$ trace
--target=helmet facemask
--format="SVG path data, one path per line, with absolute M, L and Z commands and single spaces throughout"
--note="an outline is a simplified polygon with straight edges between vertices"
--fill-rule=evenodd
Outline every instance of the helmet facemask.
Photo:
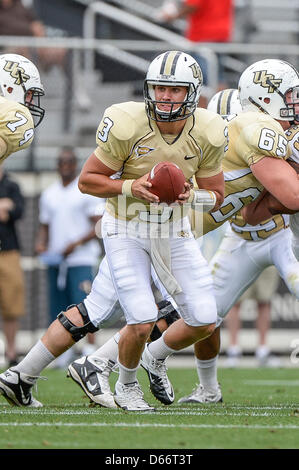
M 282 118 L 286 118 L 287 117 L 290 121 L 294 121 L 299 122 L 299 86 L 298 86 L 288 89 L 284 95 L 284 101 L 286 105 L 286 108 L 281 108 L 280 110 L 280 114 Z
M 24 105 L 29 109 L 34 121 L 34 124 L 35 128 L 40 124 L 44 117 L 45 111 L 40 105 L 40 97 L 44 95 L 44 91 L 42 89 L 38 88 L 31 88 L 26 91 L 25 90 L 24 99 Z

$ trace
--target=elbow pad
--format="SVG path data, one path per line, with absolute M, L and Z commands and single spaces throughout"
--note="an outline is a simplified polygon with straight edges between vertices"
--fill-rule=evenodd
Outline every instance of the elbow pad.
M 215 193 L 212 191 L 200 189 L 196 190 L 191 189 L 190 193 L 190 197 L 188 201 L 189 202 L 191 203 L 191 207 L 192 209 L 204 212 L 208 212 L 212 210 L 215 206 L 217 199 Z

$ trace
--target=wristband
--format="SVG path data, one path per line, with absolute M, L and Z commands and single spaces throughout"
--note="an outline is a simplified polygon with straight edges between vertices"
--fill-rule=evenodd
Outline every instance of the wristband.
M 197 210 L 204 212 L 208 212 L 212 210 L 215 206 L 217 199 L 215 193 L 212 191 L 200 189 L 199 190 L 195 190 L 191 189 L 190 192 L 190 196 L 188 200 L 189 203 L 191 203 L 191 208 Z
M 135 179 L 127 179 L 129 180 L 124 180 L 122 187 L 122 194 L 126 196 L 133 197 L 134 197 L 131 190 L 132 188 L 132 184 L 134 183 Z

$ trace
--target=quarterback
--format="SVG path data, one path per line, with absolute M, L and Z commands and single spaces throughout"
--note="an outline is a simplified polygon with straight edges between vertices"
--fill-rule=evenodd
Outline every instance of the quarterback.
M 153 411 L 152 407 L 145 401 L 136 377 L 142 351 L 157 318 L 157 308 L 151 287 L 151 264 L 168 292 L 174 297 L 182 317 L 168 328 L 159 349 L 168 355 L 210 335 L 214 329 L 217 315 L 211 273 L 192 234 L 187 213 L 190 206 L 201 211 L 217 210 L 223 202 L 224 182 L 221 164 L 227 143 L 226 124 L 219 115 L 197 107 L 202 81 L 201 69 L 191 56 L 179 51 L 168 51 L 155 58 L 149 66 L 144 89 L 145 104 L 132 102 L 114 105 L 107 109 L 97 131 L 97 147 L 83 167 L 79 181 L 80 191 L 108 199 L 102 223 L 102 231 L 109 269 L 118 298 L 125 315 L 127 326 L 119 340 L 119 378 L 115 386 L 114 401 L 121 408 L 131 411 Z M 84 302 L 59 314 L 42 338 L 19 364 L 0 375 L 0 390 L 6 399 L 18 406 L 41 406 L 32 396 L 31 389 L 41 370 L 76 341 L 101 327 L 109 317 L 111 306 L 107 309 L 101 283 L 103 275 L 101 265 L 90 294 Z M 179 166 L 188 181 L 194 176 L 199 190 L 194 190 L 185 182 L 185 192 L 178 196 L 176 208 L 172 210 L 149 206 L 160 202 L 158 197 L 150 192 L 151 184 L 146 177 L 157 162 L 169 160 Z M 166 367 L 148 353 L 148 362 L 160 368 L 167 380 Z M 173 401 L 174 394 L 169 380 L 164 384 L 169 402 Z M 167 221 L 168 238 L 161 237 L 161 226 Z M 120 176 L 111 178 L 118 171 Z
M 44 110 L 40 105 L 40 97 L 44 95 L 44 91 L 40 79 L 39 72 L 33 63 L 25 57 L 15 54 L 4 54 L 0 56 L 0 164 L 10 155 L 18 151 L 26 148 L 32 143 L 34 136 L 34 129 L 42 120 L 44 116 Z

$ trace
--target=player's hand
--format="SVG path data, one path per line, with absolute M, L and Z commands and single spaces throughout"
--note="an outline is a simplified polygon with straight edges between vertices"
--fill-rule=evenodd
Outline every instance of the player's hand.
M 153 184 L 148 181 L 147 180 L 149 173 L 148 173 L 143 176 L 135 180 L 132 185 L 131 190 L 133 196 L 139 199 L 142 199 L 148 202 L 158 204 L 159 202 L 159 197 L 149 191 Z
M 189 201 L 188 200 L 190 196 L 190 191 L 191 187 L 189 183 L 185 182 L 184 185 L 185 190 L 184 193 L 180 194 L 174 204 L 177 204 L 182 205 Z

